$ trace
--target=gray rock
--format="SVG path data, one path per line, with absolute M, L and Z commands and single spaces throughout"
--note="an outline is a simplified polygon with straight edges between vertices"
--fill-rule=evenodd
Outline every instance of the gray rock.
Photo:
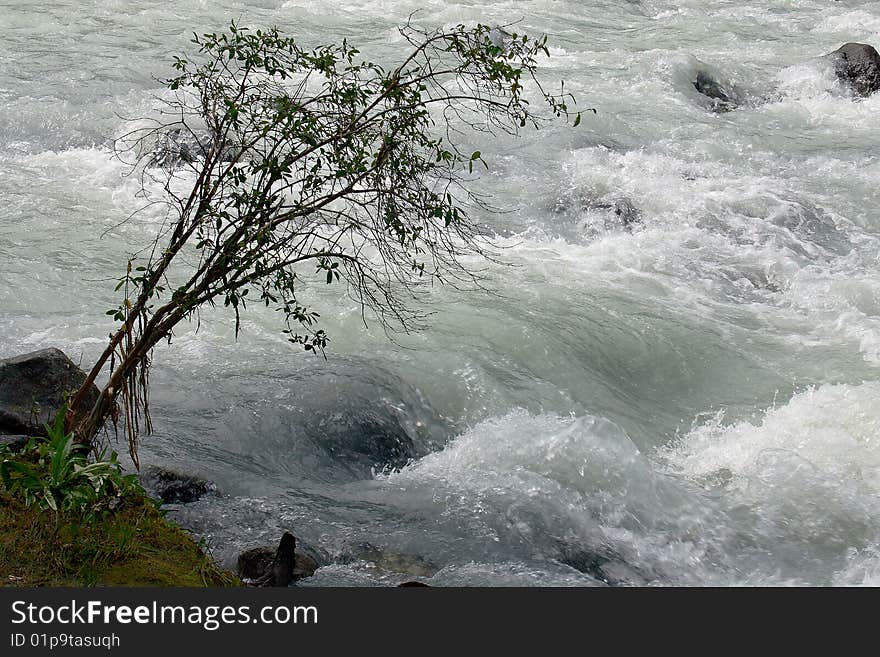
M 304 552 L 297 550 L 295 553 L 295 558 L 294 567 L 292 573 L 292 580 L 295 581 L 306 578 L 311 577 L 319 567 L 318 562 L 310 556 Z
M 0 446 L 9 448 L 13 451 L 19 451 L 25 446 L 28 440 L 28 436 L 22 435 L 0 435 Z
M 839 80 L 851 88 L 855 94 L 864 97 L 868 96 L 880 89 L 880 55 L 875 48 L 867 44 L 855 43 L 846 43 L 837 50 L 825 56 L 833 61 L 836 74 Z
M 150 465 L 141 475 L 141 481 L 145 488 L 154 496 L 166 504 L 179 503 L 193 503 L 209 492 L 216 492 L 217 488 L 214 483 L 193 475 L 182 474 L 169 469 Z
M 159 167 L 172 170 L 202 160 L 210 150 L 215 140 L 207 133 L 191 133 L 180 128 L 176 128 L 165 133 L 156 145 L 150 157 L 149 166 Z M 231 161 L 236 156 L 236 150 L 231 147 L 226 147 L 221 154 L 220 161 L 225 162 Z
M 245 432 L 255 434 L 248 442 L 248 453 L 263 455 L 286 454 L 284 459 L 272 458 L 272 465 L 308 472 L 310 479 L 339 483 L 373 478 L 375 472 L 400 469 L 409 462 L 441 447 L 448 433 L 447 421 L 432 409 L 420 392 L 398 376 L 370 360 L 339 358 L 308 371 L 302 370 L 290 381 L 279 381 L 277 398 L 260 402 L 257 415 L 237 410 L 230 415 L 231 424 L 222 429 L 222 433 L 237 441 L 237 436 Z
M 166 133 L 155 147 L 149 165 L 170 169 L 174 169 L 186 164 L 191 164 L 208 151 L 199 139 L 177 128 Z
M 420 577 L 432 577 L 439 569 L 436 565 L 420 556 L 416 555 L 398 553 L 382 549 L 368 542 L 347 545 L 338 559 L 341 563 L 363 562 L 370 563 L 378 570 L 390 573 L 397 573 Z
M 304 552 L 296 549 L 296 539 L 290 532 L 284 532 L 277 548 L 262 546 L 247 550 L 239 555 L 237 566 L 239 575 L 245 583 L 257 586 L 265 586 L 284 587 L 293 582 L 312 576 L 320 565 L 316 560 Z
M 696 90 L 711 101 L 710 107 L 711 111 L 718 113 L 727 112 L 737 108 L 740 103 L 738 93 L 731 87 L 723 83 L 715 76 L 707 70 L 699 70 L 693 85 Z
M 586 196 L 571 198 L 565 198 L 558 200 L 553 208 L 554 212 L 590 213 L 599 212 L 604 215 L 604 226 L 606 230 L 613 230 L 622 228 L 631 231 L 638 225 L 642 223 L 642 212 L 630 198 L 622 197 L 612 200 L 590 198 Z
M 266 546 L 261 546 L 246 550 L 239 555 L 237 563 L 237 570 L 239 575 L 243 580 L 248 581 L 258 580 L 266 574 L 272 566 L 275 557 L 276 549 Z
M 847 255 L 852 251 L 853 245 L 845 231 L 838 228 L 829 214 L 819 207 L 804 203 L 797 203 L 789 206 L 771 218 L 773 224 L 788 231 L 794 239 L 786 240 L 786 246 L 795 252 L 808 257 L 813 257 L 807 247 L 814 245 L 837 255 Z
M 0 434 L 46 435 L 44 423 L 51 423 L 70 394 L 78 389 L 85 382 L 86 374 L 79 368 L 59 349 L 49 348 L 0 361 Z M 99 395 L 98 387 L 92 386 L 81 407 L 81 413 L 86 413 L 97 400 Z
M 628 565 L 621 556 L 614 553 L 607 548 L 599 547 L 594 549 L 572 546 L 564 546 L 557 557 L 559 562 L 569 566 L 609 586 L 642 586 L 647 584 L 655 578 L 647 578 Z
M 635 206 L 629 198 L 620 198 L 614 204 L 614 211 L 616 216 L 620 219 L 623 224 L 624 228 L 631 229 L 634 224 L 640 223 L 641 219 L 641 212 Z
M 410 461 L 427 453 L 426 446 L 417 442 L 411 428 L 407 426 L 407 420 L 391 403 L 375 400 L 366 400 L 344 393 L 352 387 L 351 383 L 343 383 L 336 388 L 336 394 L 317 401 L 313 404 L 304 404 L 301 410 L 292 410 L 291 415 L 296 418 L 291 424 L 297 427 L 297 438 L 305 444 L 310 443 L 327 455 L 328 460 L 361 478 L 370 477 L 373 471 L 392 470 L 400 469 Z
M 419 454 L 413 441 L 396 417 L 381 408 L 363 410 L 360 415 L 336 416 L 331 421 L 317 425 L 321 443 L 335 458 L 369 463 L 370 467 L 400 469 Z

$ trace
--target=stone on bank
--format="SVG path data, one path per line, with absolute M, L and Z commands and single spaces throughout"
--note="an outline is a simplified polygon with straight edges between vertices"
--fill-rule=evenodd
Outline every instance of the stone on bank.
M 75 391 L 86 381 L 86 374 L 66 355 L 60 349 L 49 348 L 10 358 L 0 360 L 0 435 L 46 435 L 43 424 L 52 422 L 71 392 Z M 82 412 L 87 412 L 98 399 L 99 390 L 92 384 L 82 406 Z

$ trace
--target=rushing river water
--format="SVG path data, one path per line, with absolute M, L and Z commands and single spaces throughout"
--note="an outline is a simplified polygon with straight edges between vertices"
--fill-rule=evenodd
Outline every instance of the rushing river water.
M 492 217 L 508 264 L 487 270 L 493 294 L 436 288 L 424 302 L 433 313 L 426 331 L 390 341 L 375 324 L 365 330 L 352 304 L 323 293 L 320 308 L 333 342 L 326 362 L 287 347 L 275 312 L 248 312 L 237 342 L 229 314 L 208 314 L 155 352 L 153 411 L 156 433 L 143 441 L 142 461 L 202 474 L 223 490 L 178 512 L 227 563 L 244 547 L 276 541 L 283 527 L 326 551 L 333 561 L 308 582 L 316 585 L 394 583 L 419 576 L 436 585 L 747 584 L 880 584 L 880 122 L 880 95 L 854 103 L 818 57 L 851 40 L 880 45 L 880 2 L 795 0 L 754 3 L 713 0 L 473 2 L 394 0 L 207 2 L 5 0 L 0 12 L 0 358 L 51 345 L 88 364 L 99 354 L 111 327 L 103 311 L 118 302 L 112 290 L 127 257 L 157 229 L 149 213 L 114 229 L 138 205 L 137 186 L 107 146 L 131 118 L 149 113 L 172 55 L 187 48 L 191 33 L 222 28 L 230 18 L 254 27 L 276 24 L 312 45 L 347 38 L 388 63 L 402 52 L 396 29 L 413 10 L 422 25 L 521 21 L 516 29 L 550 35 L 551 56 L 541 67 L 546 79 L 562 78 L 590 113 L 576 130 L 561 124 L 515 139 L 478 142 L 491 166 L 479 184 L 511 213 Z M 368 459 L 370 441 L 405 434 L 424 455 L 394 472 L 376 472 Z M 702 69 L 736 88 L 742 105 L 729 113 L 713 113 L 692 83 Z

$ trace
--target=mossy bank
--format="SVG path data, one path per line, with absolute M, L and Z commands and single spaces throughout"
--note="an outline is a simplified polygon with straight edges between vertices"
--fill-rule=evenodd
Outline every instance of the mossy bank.
M 0 582 L 6 586 L 175 586 L 192 587 L 237 585 L 239 580 L 233 575 L 218 568 L 188 533 L 167 520 L 150 499 L 131 500 L 114 512 L 84 522 L 75 514 L 42 510 L 26 504 L 6 493 L 0 491 Z
M 89 448 L 74 443 L 72 434 L 63 431 L 63 413 L 59 413 L 54 425 L 45 427 L 47 436 L 0 441 L 0 584 L 10 586 L 201 586 L 237 584 L 237 578 L 219 569 L 191 536 L 164 516 L 158 503 L 149 498 L 135 475 L 124 473 L 115 453 L 91 454 Z

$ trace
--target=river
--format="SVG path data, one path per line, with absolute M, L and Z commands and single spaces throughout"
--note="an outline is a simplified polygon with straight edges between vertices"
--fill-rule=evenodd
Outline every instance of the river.
M 242 548 L 275 542 L 284 528 L 331 556 L 309 585 L 384 585 L 420 577 L 433 585 L 880 585 L 880 145 L 880 95 L 855 102 L 818 57 L 851 40 L 880 46 L 880 2 L 793 0 L 756 3 L 704 0 L 474 2 L 391 0 L 6 2 L 0 6 L 0 358 L 55 345 L 87 366 L 100 354 L 111 326 L 103 311 L 119 303 L 113 288 L 128 255 L 149 240 L 157 225 L 148 213 L 119 225 L 139 205 L 138 184 L 112 156 L 110 143 L 132 119 L 150 112 L 174 54 L 188 49 L 191 33 L 222 29 L 230 19 L 255 28 L 275 24 L 311 45 L 348 39 L 382 61 L 393 62 L 403 50 L 396 29 L 412 13 L 426 27 L 478 21 L 549 35 L 550 58 L 541 63 L 542 77 L 564 80 L 583 108 L 595 108 L 576 129 L 560 123 L 515 139 L 475 140 L 489 164 L 478 185 L 508 212 L 491 218 L 505 263 L 484 267 L 491 293 L 435 287 L 423 302 L 431 314 L 425 331 L 389 338 L 374 321 L 364 328 L 356 306 L 323 292 L 320 310 L 332 342 L 325 361 L 287 346 L 276 312 L 248 311 L 237 341 L 229 313 L 208 313 L 155 351 L 152 406 L 156 432 L 142 441 L 141 461 L 207 476 L 223 491 L 175 512 L 228 564 Z M 419 448 L 419 457 L 392 471 L 371 466 L 367 446 L 402 433 Z M 739 108 L 716 114 L 692 85 L 699 71 L 709 71 L 738 91 Z

